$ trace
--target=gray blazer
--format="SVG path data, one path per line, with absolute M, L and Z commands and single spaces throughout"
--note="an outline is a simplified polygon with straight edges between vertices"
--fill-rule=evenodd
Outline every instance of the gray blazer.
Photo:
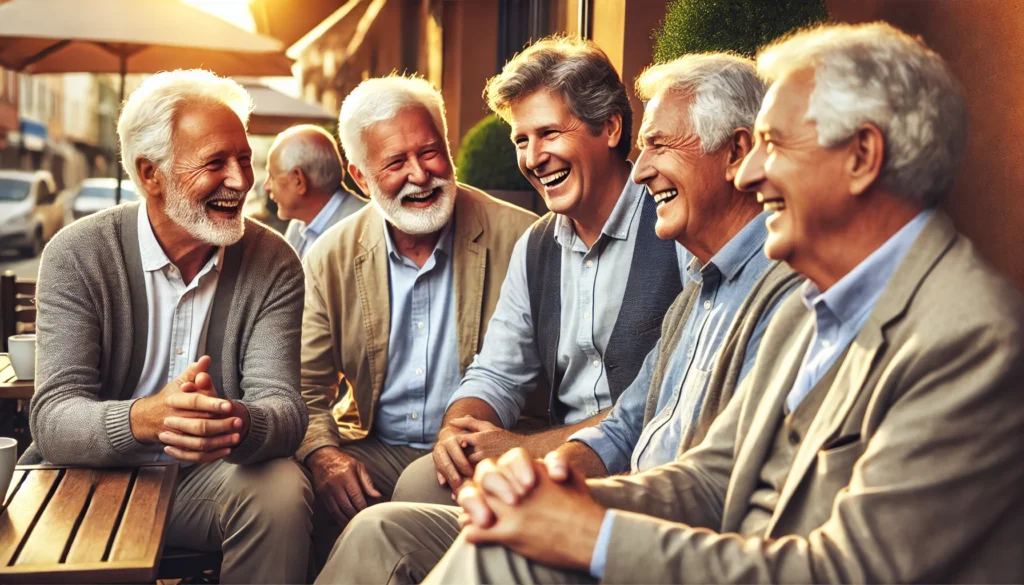
M 348 194 L 335 212 L 329 219 L 324 228 L 322 233 L 343 219 L 353 214 L 361 209 L 367 204 L 367 200 L 362 198 L 354 193 L 341 191 Z M 302 239 L 302 234 L 301 230 L 306 224 L 298 220 L 293 219 L 289 223 L 285 233 L 285 240 L 297 251 Z
M 959 235 L 946 215 L 938 211 L 916 240 L 847 353 L 814 420 L 800 446 L 764 538 L 746 539 L 737 534 L 781 418 L 785 397 L 790 390 L 813 332 L 813 317 L 796 294 L 785 301 L 767 329 L 756 364 L 702 443 L 672 463 L 636 476 L 595 481 L 590 484 L 599 502 L 624 511 L 613 524 L 604 580 L 608 582 L 743 583 L 794 582 L 1024 582 L 1024 557 L 1020 550 L 1024 527 L 1024 418 L 1020 395 L 1024 384 L 1024 307 L 1020 294 L 990 268 L 967 239 Z
M 37 345 L 36 390 L 31 403 L 30 428 L 35 441 L 23 457 L 23 462 L 107 466 L 131 463 L 153 451 L 136 441 L 130 430 L 129 413 L 146 354 L 148 308 L 137 234 L 138 203 L 107 210 L 69 225 L 48 244 L 42 257 L 37 288 Z M 300 333 L 304 291 L 302 267 L 294 252 L 279 235 L 259 223 L 246 219 L 244 237 L 226 250 L 211 313 L 206 352 L 214 359 L 209 372 L 220 395 L 244 402 L 252 419 L 247 437 L 226 459 L 230 463 L 247 464 L 294 454 L 308 425 L 308 414 L 299 390 Z

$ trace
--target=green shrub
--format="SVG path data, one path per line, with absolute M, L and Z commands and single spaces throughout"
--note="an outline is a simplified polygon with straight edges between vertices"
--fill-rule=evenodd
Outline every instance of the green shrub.
M 672 0 L 667 7 L 666 17 L 654 32 L 655 50 L 654 58 L 656 62 L 664 62 L 688 53 L 730 51 L 749 56 L 755 55 L 758 49 L 794 29 L 816 24 L 827 20 L 828 14 L 824 0 Z
M 461 142 L 456 163 L 459 181 L 483 190 L 534 190 L 517 166 L 517 156 L 515 147 L 510 139 L 511 127 L 495 115 L 489 115 L 469 130 Z

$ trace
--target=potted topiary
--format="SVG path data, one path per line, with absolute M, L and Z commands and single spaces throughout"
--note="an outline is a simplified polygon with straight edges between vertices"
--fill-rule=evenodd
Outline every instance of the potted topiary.
M 672 0 L 667 6 L 665 18 L 652 36 L 655 42 L 654 56 L 655 62 L 664 62 L 689 53 L 721 51 L 731 51 L 747 56 L 754 56 L 759 48 L 795 29 L 813 25 L 829 19 L 825 0 Z
M 540 214 L 546 212 L 543 201 L 518 168 L 515 146 L 510 139 L 511 127 L 498 117 L 492 114 L 486 117 L 470 129 L 462 140 L 457 157 L 456 164 L 459 181 L 483 190 L 495 197 Z

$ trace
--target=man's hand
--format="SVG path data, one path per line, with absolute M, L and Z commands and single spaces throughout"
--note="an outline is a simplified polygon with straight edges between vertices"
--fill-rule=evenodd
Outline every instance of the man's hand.
M 307 457 L 305 464 L 312 472 L 314 479 L 314 487 L 330 512 L 339 524 L 345 524 L 355 516 L 357 512 L 367 507 L 366 495 L 378 499 L 383 495 L 374 487 L 372 480 L 364 464 L 333 446 L 319 448 Z
M 514 449 L 497 461 L 487 460 L 478 465 L 473 482 L 468 482 L 458 494 L 458 500 L 465 512 L 460 519 L 467 540 L 474 543 L 501 544 L 528 558 L 552 566 L 584 571 L 589 568 L 597 538 L 606 510 L 594 500 L 582 474 L 568 467 L 560 456 L 554 453 L 544 462 L 530 459 L 525 449 Z
M 454 428 L 466 432 L 458 438 L 463 451 L 470 464 L 474 466 L 486 459 L 496 459 L 515 447 L 524 446 L 527 441 L 526 436 L 512 432 L 486 421 L 481 421 L 469 415 L 452 420 L 449 424 Z
M 446 424 L 439 430 L 432 453 L 439 485 L 447 485 L 456 493 L 465 479 L 472 477 L 474 465 L 469 462 L 460 442 L 460 438 L 466 435 L 467 431 Z

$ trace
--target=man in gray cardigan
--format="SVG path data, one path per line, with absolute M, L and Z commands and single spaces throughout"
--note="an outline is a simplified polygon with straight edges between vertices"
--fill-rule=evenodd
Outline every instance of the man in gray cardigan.
M 241 204 L 253 181 L 245 124 L 252 105 L 248 94 L 234 82 L 201 70 L 161 73 L 150 78 L 126 101 L 118 126 L 125 167 L 143 197 L 142 203 L 120 206 L 76 223 L 59 233 L 43 253 L 38 286 L 37 386 L 29 419 L 34 440 L 23 461 L 103 467 L 178 460 L 180 471 L 166 542 L 172 546 L 223 552 L 221 579 L 226 582 L 298 583 L 305 579 L 310 538 L 312 493 L 307 479 L 291 457 L 304 436 L 309 418 L 299 392 L 299 342 L 304 289 L 301 264 L 281 236 L 241 216 Z

